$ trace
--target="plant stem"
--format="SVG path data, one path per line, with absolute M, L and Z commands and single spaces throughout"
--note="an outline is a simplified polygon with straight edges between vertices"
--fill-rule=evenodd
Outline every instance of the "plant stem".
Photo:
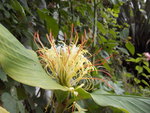
M 66 103 L 65 102 L 63 103 L 58 103 L 57 107 L 56 108 L 56 113 L 63 113 L 64 112 L 66 107 Z
M 70 93 L 67 93 L 66 96 L 65 100 L 61 101 L 57 101 L 57 104 L 55 110 L 56 108 L 56 113 L 64 113 L 66 109 L 68 106 L 68 101 L 70 97 Z M 63 96 L 65 96 L 64 93 Z M 60 93 L 62 94 L 61 91 Z
M 58 10 L 58 19 L 59 31 L 61 28 L 61 5 L 60 0 L 59 0 L 59 4 L 57 5 L 59 5 Z
M 63 113 L 64 110 L 61 104 L 59 103 L 56 108 L 56 113 L 61 113 L 62 112 Z
M 73 7 L 72 0 L 69 0 L 70 4 L 70 7 L 71 17 L 72 23 L 74 19 L 73 14 L 74 16 Z
M 93 39 L 94 41 L 92 47 L 94 48 L 96 46 L 96 42 L 97 32 L 97 0 L 94 0 L 93 5 L 94 10 L 93 8 L 94 12 L 93 25 Z M 93 63 L 93 65 L 95 61 L 95 57 L 92 58 Z

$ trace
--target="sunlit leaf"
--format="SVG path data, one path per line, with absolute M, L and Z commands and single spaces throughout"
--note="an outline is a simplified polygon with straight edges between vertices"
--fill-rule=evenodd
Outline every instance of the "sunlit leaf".
M 144 80 L 142 80 L 140 81 L 149 87 L 150 85 Z
M 135 76 L 134 81 L 137 83 L 135 84 L 139 84 L 141 81 L 137 78 Z
M 144 66 L 143 65 L 144 69 L 146 69 L 149 74 L 150 72 L 150 68 L 148 66 Z
M 143 67 L 137 65 L 135 68 L 138 72 L 138 73 L 142 73 L 143 71 Z
M 127 42 L 125 45 L 126 47 L 133 56 L 135 53 L 135 49 L 134 45 L 130 42 Z

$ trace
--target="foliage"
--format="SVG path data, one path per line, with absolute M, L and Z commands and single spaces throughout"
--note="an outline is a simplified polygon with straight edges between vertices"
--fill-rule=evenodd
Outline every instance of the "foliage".
M 31 52 L 28 53 L 28 56 L 24 56 L 26 55 L 24 54 L 28 52 L 7 30 L 1 25 L 1 33 L 0 37 L 1 41 L 2 49 L 0 57 L 1 58 L 0 63 L 5 72 L 11 77 L 16 80 L 23 83 L 33 86 L 38 86 L 45 89 L 51 89 L 55 90 L 58 89 L 64 91 L 68 91 L 68 93 L 70 96 L 65 98 L 65 100 L 62 98 L 61 97 L 59 101 L 58 99 L 58 104 L 57 106 L 56 113 L 59 113 L 60 111 L 64 112 L 66 107 L 70 106 L 71 103 L 67 103 L 73 99 L 74 103 L 75 102 L 79 99 L 89 98 L 92 97 L 95 102 L 100 105 L 105 106 L 111 106 L 116 107 L 126 112 L 141 112 L 141 111 L 145 112 L 145 113 L 149 111 L 149 106 L 148 104 L 150 100 L 148 98 L 136 97 L 128 96 L 130 97 L 125 97 L 121 96 L 120 98 L 116 97 L 110 97 L 106 95 L 102 95 L 101 93 L 95 94 L 96 93 L 91 93 L 91 94 L 87 92 L 83 89 L 81 88 L 82 86 L 81 85 L 74 89 L 74 87 L 71 87 L 67 85 L 66 85 L 62 83 L 66 81 L 62 81 L 59 84 L 55 82 L 49 77 L 43 74 L 45 73 L 45 72 L 41 70 L 39 73 L 39 70 L 30 71 L 30 69 L 34 69 L 32 65 L 32 67 L 28 66 L 26 71 L 26 69 L 24 63 L 25 62 L 28 64 L 33 65 L 37 69 L 40 67 L 36 67 L 39 65 L 38 62 L 35 62 L 35 55 Z M 117 98 L 114 100 L 120 99 L 121 97 L 121 101 L 123 101 L 122 106 L 119 105 L 121 105 L 120 103 L 116 103 L 113 101 L 111 101 L 115 99 L 113 98 Z M 8 98 L 11 96 L 7 93 L 2 95 L 2 98 L 3 102 L 6 98 L 7 97 Z M 128 107 L 129 105 L 130 104 L 124 102 L 127 101 L 132 101 L 133 106 Z M 108 100 L 109 104 L 103 103 L 102 100 L 106 101 L 106 97 Z M 12 45 L 11 49 L 9 50 L 10 49 L 6 46 L 10 45 L 8 44 Z M 133 102 L 134 98 L 136 98 L 136 102 Z M 62 103 L 64 103 L 64 101 L 66 106 L 63 106 Z M 56 49 L 57 48 L 53 48 L 54 44 L 52 47 L 55 51 Z M 13 54 L 17 55 L 17 57 L 13 56 Z M 17 45 L 13 46 L 14 42 Z M 14 64 L 14 60 L 17 59 L 17 60 Z M 138 105 L 137 105 L 137 101 L 140 104 Z M 143 105 L 142 110 L 140 107 Z M 80 111 L 80 110 L 77 106 L 78 111 Z M 51 43 L 53 44 L 53 42 L 51 39 Z M 17 61 L 19 61 L 19 64 L 17 64 Z M 32 61 L 34 61 L 33 63 L 29 63 Z M 66 94 L 67 93 L 62 94 L 65 96 Z M 58 97 L 56 95 L 56 101 Z M 134 110 L 131 108 L 135 107 Z M 63 85 L 67 87 L 66 88 L 64 87 L 63 86 Z M 102 101 L 97 101 L 99 99 Z M 40 74 L 40 78 L 38 77 Z M 34 57 L 34 60 L 30 60 L 33 59 Z M 58 92 L 61 93 L 61 91 Z M 18 50 L 16 49 L 19 48 Z M 12 51 L 13 53 L 10 52 Z M 45 56 L 45 51 L 44 54 Z M 58 71 L 57 69 L 56 72 Z M 140 109 L 136 109 L 139 108 L 140 108 Z M 27 58 L 27 62 L 26 60 Z M 23 62 L 23 66 L 22 64 Z M 67 102 L 66 100 L 67 98 Z M 136 107 L 135 105 L 136 103 Z
M 144 88 L 143 88 L 144 86 L 147 90 L 149 87 L 149 83 L 150 85 L 149 80 L 149 75 L 146 74 L 149 73 L 150 73 L 149 64 L 149 62 L 148 62 L 146 57 L 145 56 L 141 54 L 137 54 L 138 57 L 136 58 L 131 58 L 126 60 L 129 62 L 131 62 L 135 64 L 136 65 L 135 68 L 137 74 L 136 75 L 133 79 L 136 87 L 140 88 L 139 89 L 138 92 L 140 89 L 143 93 Z
M 127 110 L 132 113 L 137 112 L 143 112 L 147 113 L 149 102 L 148 98 L 139 99 L 142 97 L 126 96 L 125 94 L 133 93 L 136 95 L 140 95 L 149 96 L 149 84 L 146 83 L 149 78 L 149 66 L 141 55 L 139 57 L 136 53 L 140 53 L 148 51 L 149 40 L 148 36 L 149 16 L 148 10 L 149 6 L 149 1 L 144 2 L 144 0 L 106 0 L 102 1 L 96 0 L 89 1 L 83 0 L 71 0 L 67 1 L 63 0 L 37 0 L 0 0 L 0 23 L 6 27 L 14 36 L 11 35 L 6 29 L 1 26 L 0 35 L 0 66 L 1 64 L 0 73 L 0 104 L 10 112 L 13 113 L 39 113 L 56 111 L 54 106 L 61 108 L 59 110 L 65 109 L 64 104 L 65 103 L 69 104 L 65 108 L 78 108 L 73 110 L 75 110 L 92 113 L 107 112 L 121 113 Z M 66 41 L 66 45 L 69 45 L 70 41 L 76 40 L 73 36 L 78 32 L 80 38 L 82 33 L 88 41 L 85 47 L 94 56 L 89 59 L 96 67 L 99 70 L 104 70 L 97 73 L 92 72 L 92 76 L 102 79 L 107 82 L 96 82 L 100 80 L 88 80 L 94 83 L 94 89 L 90 90 L 87 92 L 81 88 L 68 88 L 61 85 L 53 79 L 51 79 L 43 69 L 34 51 L 38 49 L 33 40 L 33 33 L 39 31 L 41 41 L 47 48 L 51 47 L 44 34 L 51 31 L 55 38 L 56 45 L 60 45 L 60 41 Z M 106 76 L 108 72 L 112 75 L 111 80 Z M 104 89 L 99 91 L 92 93 L 96 89 Z M 79 38 L 77 45 L 83 41 Z M 74 27 L 72 30 L 70 27 L 73 22 Z M 43 89 L 53 89 L 51 92 Z M 36 86 L 41 87 L 40 89 L 30 86 Z M 11 79 L 12 78 L 22 83 L 19 83 Z M 135 62 L 136 59 L 140 59 L 139 62 Z M 142 103 L 143 99 L 147 104 Z M 120 100 L 122 100 L 123 104 L 120 104 Z M 73 111 L 66 110 L 66 112 L 71 112 Z M 108 85 L 112 86 L 114 88 L 108 87 Z M 127 62 L 126 59 L 132 60 Z M 120 111 L 114 107 L 121 109 Z M 70 100 L 69 103 L 66 98 Z M 101 107 L 106 106 L 108 107 Z
M 129 27 L 130 35 L 133 38 L 131 39 L 135 47 L 135 51 L 138 53 L 142 53 L 146 51 L 149 51 L 149 32 L 150 34 L 149 28 L 150 12 L 149 14 L 150 2 L 149 0 L 144 1 L 146 0 L 127 0 L 127 1 L 121 8 L 121 12 L 119 16 L 118 21 L 121 24 L 127 23 L 131 26 Z

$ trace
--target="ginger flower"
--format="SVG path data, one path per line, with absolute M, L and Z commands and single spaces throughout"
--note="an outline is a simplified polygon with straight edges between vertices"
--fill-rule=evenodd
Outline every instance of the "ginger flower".
M 38 33 L 35 33 L 34 40 L 35 38 L 35 42 L 37 41 L 41 46 L 37 52 L 38 52 L 41 64 L 49 75 L 60 84 L 69 88 L 73 88 L 82 87 L 88 90 L 89 89 L 92 87 L 93 89 L 93 83 L 84 83 L 88 81 L 92 78 L 92 77 L 90 73 L 93 71 L 97 71 L 95 67 L 91 62 L 86 56 L 91 56 L 89 52 L 85 49 L 84 48 L 84 43 L 87 41 L 82 42 L 82 43 L 77 45 L 78 39 L 78 37 L 77 36 L 75 42 L 72 42 L 68 45 L 63 42 L 60 42 L 57 46 L 51 32 L 48 36 L 47 34 L 47 38 L 51 46 L 50 48 L 45 47 L 40 40 Z

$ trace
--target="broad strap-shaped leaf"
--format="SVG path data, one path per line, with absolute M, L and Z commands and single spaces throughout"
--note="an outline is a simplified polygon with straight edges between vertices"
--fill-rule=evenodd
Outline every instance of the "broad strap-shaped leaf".
M 28 85 L 40 87 L 46 89 L 52 89 L 67 90 L 66 88 L 60 85 L 49 77 L 43 69 L 41 65 L 35 52 L 31 50 L 26 49 L 8 30 L 0 24 L 0 64 L 5 73 L 7 74 L 12 78 L 17 81 Z
M 77 90 L 75 90 L 79 93 L 77 98 L 75 98 L 76 101 L 82 99 L 87 99 L 92 97 L 95 102 L 96 103 L 101 106 L 111 106 L 119 109 L 127 113 L 149 113 L 150 111 L 150 98 L 146 97 L 139 96 L 127 95 L 114 95 L 107 92 L 103 90 L 98 90 L 92 93 L 89 93 L 84 90 L 85 89 L 80 88 Z
M 93 99 L 98 105 L 103 106 L 110 106 L 115 107 L 122 110 L 123 111 L 127 113 L 150 113 L 150 98 L 143 97 L 137 96 L 123 96 L 108 94 L 96 94 L 95 93 L 91 94 L 91 95 Z

